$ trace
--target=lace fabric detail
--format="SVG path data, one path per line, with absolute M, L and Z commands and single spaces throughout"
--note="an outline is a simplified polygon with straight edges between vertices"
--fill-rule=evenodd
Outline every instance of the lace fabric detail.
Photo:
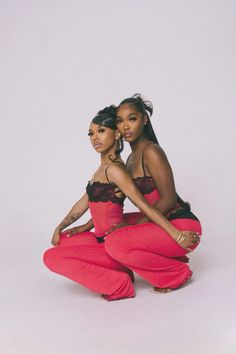
M 143 177 L 138 177 L 133 179 L 134 182 L 136 186 L 140 191 L 143 195 L 151 193 L 152 191 L 156 189 L 156 186 L 152 177 L 150 176 L 141 176 Z
M 170 220 L 181 219 L 190 219 L 194 220 L 199 221 L 197 217 L 187 208 L 181 206 L 177 208 L 177 209 L 170 212 L 166 215 L 166 217 L 170 222 Z
M 115 191 L 117 188 L 117 186 L 113 184 L 109 183 L 105 183 L 97 181 L 96 181 L 92 183 L 88 182 L 86 189 L 89 199 L 89 201 L 94 202 L 106 202 L 110 201 L 113 203 L 121 204 L 122 206 L 125 198 L 126 197 L 118 198 Z
M 197 217 L 187 208 L 178 203 L 165 215 L 168 220 L 180 219 L 184 218 L 185 219 L 190 219 L 194 220 L 199 221 Z M 157 189 L 153 179 L 151 176 L 141 176 L 143 177 L 138 177 L 133 179 L 135 184 L 140 191 L 143 195 L 147 195 L 151 193 L 153 190 Z

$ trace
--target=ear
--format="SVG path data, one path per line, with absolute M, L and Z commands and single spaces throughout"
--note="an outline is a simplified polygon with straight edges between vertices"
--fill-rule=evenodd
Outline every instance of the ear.
M 148 116 L 146 114 L 143 119 L 144 125 L 146 125 L 148 121 Z
M 121 136 L 118 130 L 116 130 L 115 133 L 115 140 L 119 140 L 121 137 Z

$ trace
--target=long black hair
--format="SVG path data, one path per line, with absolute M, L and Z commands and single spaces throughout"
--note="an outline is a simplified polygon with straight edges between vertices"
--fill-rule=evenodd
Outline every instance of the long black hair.
M 127 104 L 135 108 L 136 111 L 142 113 L 144 119 L 144 116 L 148 116 L 147 123 L 144 127 L 144 134 L 148 140 L 149 140 L 159 145 L 159 143 L 156 136 L 151 123 L 150 118 L 152 116 L 153 112 L 153 106 L 151 102 L 146 100 L 144 101 L 140 94 L 138 93 L 137 93 L 132 96 L 121 101 L 121 103 L 117 106 L 116 113 L 120 107 L 121 106 L 125 104 Z M 182 200 L 178 194 L 177 195 L 177 202 L 182 206 L 188 209 L 189 210 L 191 210 L 191 207 L 189 203 Z
M 117 107 L 114 105 L 110 105 L 112 106 L 106 107 L 98 112 L 96 116 L 92 119 L 92 123 L 106 127 L 111 128 L 109 129 L 115 130 L 117 129 L 116 124 L 116 111 Z M 120 154 L 123 150 L 124 145 L 123 144 L 123 140 L 121 136 L 118 141 L 118 148 L 115 152 L 115 159 L 112 159 L 110 155 L 109 158 L 109 159 L 113 161 L 117 159 L 118 159 Z

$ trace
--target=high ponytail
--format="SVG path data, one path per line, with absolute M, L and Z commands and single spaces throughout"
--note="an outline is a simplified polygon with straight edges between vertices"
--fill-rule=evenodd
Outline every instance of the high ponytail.
M 132 97 L 124 99 L 118 106 L 116 110 L 117 111 L 122 105 L 127 104 L 135 108 L 136 111 L 140 112 L 143 116 L 147 116 L 148 118 L 146 125 L 144 127 L 144 134 L 148 140 L 149 140 L 159 145 L 159 143 L 156 136 L 151 123 L 150 118 L 152 116 L 153 110 L 153 106 L 151 102 L 146 100 L 144 101 L 139 93 L 135 93 Z M 189 203 L 182 200 L 178 194 L 177 195 L 177 202 L 182 206 L 188 209 L 189 210 L 191 210 L 191 207 Z

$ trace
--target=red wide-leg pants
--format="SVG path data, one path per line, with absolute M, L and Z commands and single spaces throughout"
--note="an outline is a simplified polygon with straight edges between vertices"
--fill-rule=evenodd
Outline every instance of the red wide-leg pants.
M 135 296 L 134 290 L 130 276 L 132 272 L 123 265 L 110 257 L 106 251 L 103 243 L 98 243 L 93 233 L 91 232 L 80 233 L 71 237 L 65 237 L 66 232 L 62 234 L 62 236 L 59 245 L 49 249 L 44 253 L 43 258 L 45 265 L 52 271 L 62 275 L 72 280 L 81 284 L 89 289 L 98 293 L 104 294 L 107 300 L 113 300 Z
M 127 226 L 116 230 L 106 237 L 105 246 L 107 252 L 110 256 L 134 271 L 154 286 L 160 288 L 178 288 L 188 280 L 191 276 L 192 272 L 187 264 L 173 258 L 183 256 L 188 252 L 177 243 L 160 227 L 152 222 L 143 224 Z M 170 221 L 178 230 L 183 231 L 187 230 L 197 232 L 201 235 L 201 226 L 199 221 L 188 219 L 176 219 Z M 138 213 L 125 214 L 127 221 L 131 224 L 135 223 L 140 214 Z M 192 251 L 197 245 L 191 247 Z

